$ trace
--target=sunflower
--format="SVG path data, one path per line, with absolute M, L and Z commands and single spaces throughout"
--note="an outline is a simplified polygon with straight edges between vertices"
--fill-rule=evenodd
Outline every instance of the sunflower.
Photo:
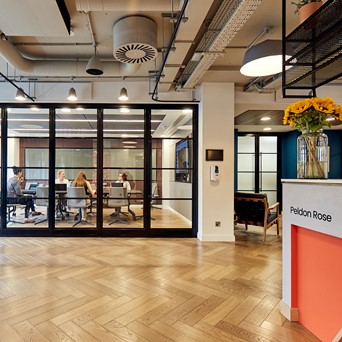
M 310 98 L 290 104 L 284 111 L 283 123 L 297 129 L 302 132 L 315 132 L 325 127 L 331 127 L 331 121 L 336 119 L 342 121 L 342 107 L 334 103 L 333 99 L 326 97 L 328 98 Z

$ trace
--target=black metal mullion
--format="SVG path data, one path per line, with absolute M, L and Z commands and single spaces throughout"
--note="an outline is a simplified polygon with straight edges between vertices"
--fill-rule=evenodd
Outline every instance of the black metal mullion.
M 192 232 L 193 236 L 196 236 L 198 231 L 198 106 L 193 107 L 193 115 L 192 119 L 193 123 L 193 130 L 192 151 L 193 155 L 192 156 Z
M 144 121 L 144 196 L 143 203 L 144 201 L 143 210 L 144 228 L 149 230 L 151 226 L 151 195 L 152 173 L 152 146 L 151 123 L 151 108 L 145 108 L 144 113 L 145 120 Z
M 3 236 L 3 230 L 7 221 L 7 164 L 7 160 L 8 142 L 7 135 L 8 123 L 7 121 L 8 117 L 7 108 L 2 108 L 1 111 L 1 182 L 2 186 L 1 197 L 1 236 Z
M 102 237 L 103 225 L 103 202 L 102 197 L 103 199 L 103 148 L 104 144 L 103 137 L 103 118 L 104 120 L 103 108 L 99 108 L 97 111 L 98 120 L 97 120 L 97 205 L 97 225 L 98 235 Z M 100 173 L 98 170 L 102 170 Z
M 260 146 L 259 142 L 260 136 L 257 134 L 255 134 L 255 173 L 255 193 L 259 193 L 259 188 L 260 184 L 259 180 L 260 168 L 259 158 L 260 152 L 259 150 Z
M 50 235 L 54 236 L 55 224 L 55 201 L 56 203 L 55 194 L 55 177 L 56 155 L 56 126 L 55 107 L 49 109 L 49 161 L 50 159 L 49 166 L 49 196 L 48 219 L 48 224 Z

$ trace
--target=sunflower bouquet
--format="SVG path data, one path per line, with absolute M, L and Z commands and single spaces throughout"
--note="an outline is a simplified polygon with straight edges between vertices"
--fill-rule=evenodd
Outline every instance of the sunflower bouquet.
M 324 127 L 330 127 L 333 120 L 338 120 L 342 121 L 342 107 L 334 103 L 334 101 L 330 98 L 310 98 L 290 104 L 284 111 L 283 124 L 287 126 L 287 124 L 301 132 L 316 132 Z

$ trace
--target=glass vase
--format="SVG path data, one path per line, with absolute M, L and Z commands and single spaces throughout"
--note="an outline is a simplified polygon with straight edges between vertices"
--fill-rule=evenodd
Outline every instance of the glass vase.
M 303 132 L 297 139 L 297 179 L 324 179 L 328 178 L 328 136 L 321 131 L 315 132 Z

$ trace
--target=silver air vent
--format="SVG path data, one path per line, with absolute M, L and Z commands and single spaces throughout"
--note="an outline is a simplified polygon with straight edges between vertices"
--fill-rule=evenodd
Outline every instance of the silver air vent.
M 157 38 L 157 28 L 155 22 L 149 18 L 142 16 L 129 16 L 118 21 L 113 28 L 114 49 L 113 56 L 119 61 L 125 63 L 139 63 L 139 64 L 150 61 L 156 58 L 157 54 L 156 44 Z

